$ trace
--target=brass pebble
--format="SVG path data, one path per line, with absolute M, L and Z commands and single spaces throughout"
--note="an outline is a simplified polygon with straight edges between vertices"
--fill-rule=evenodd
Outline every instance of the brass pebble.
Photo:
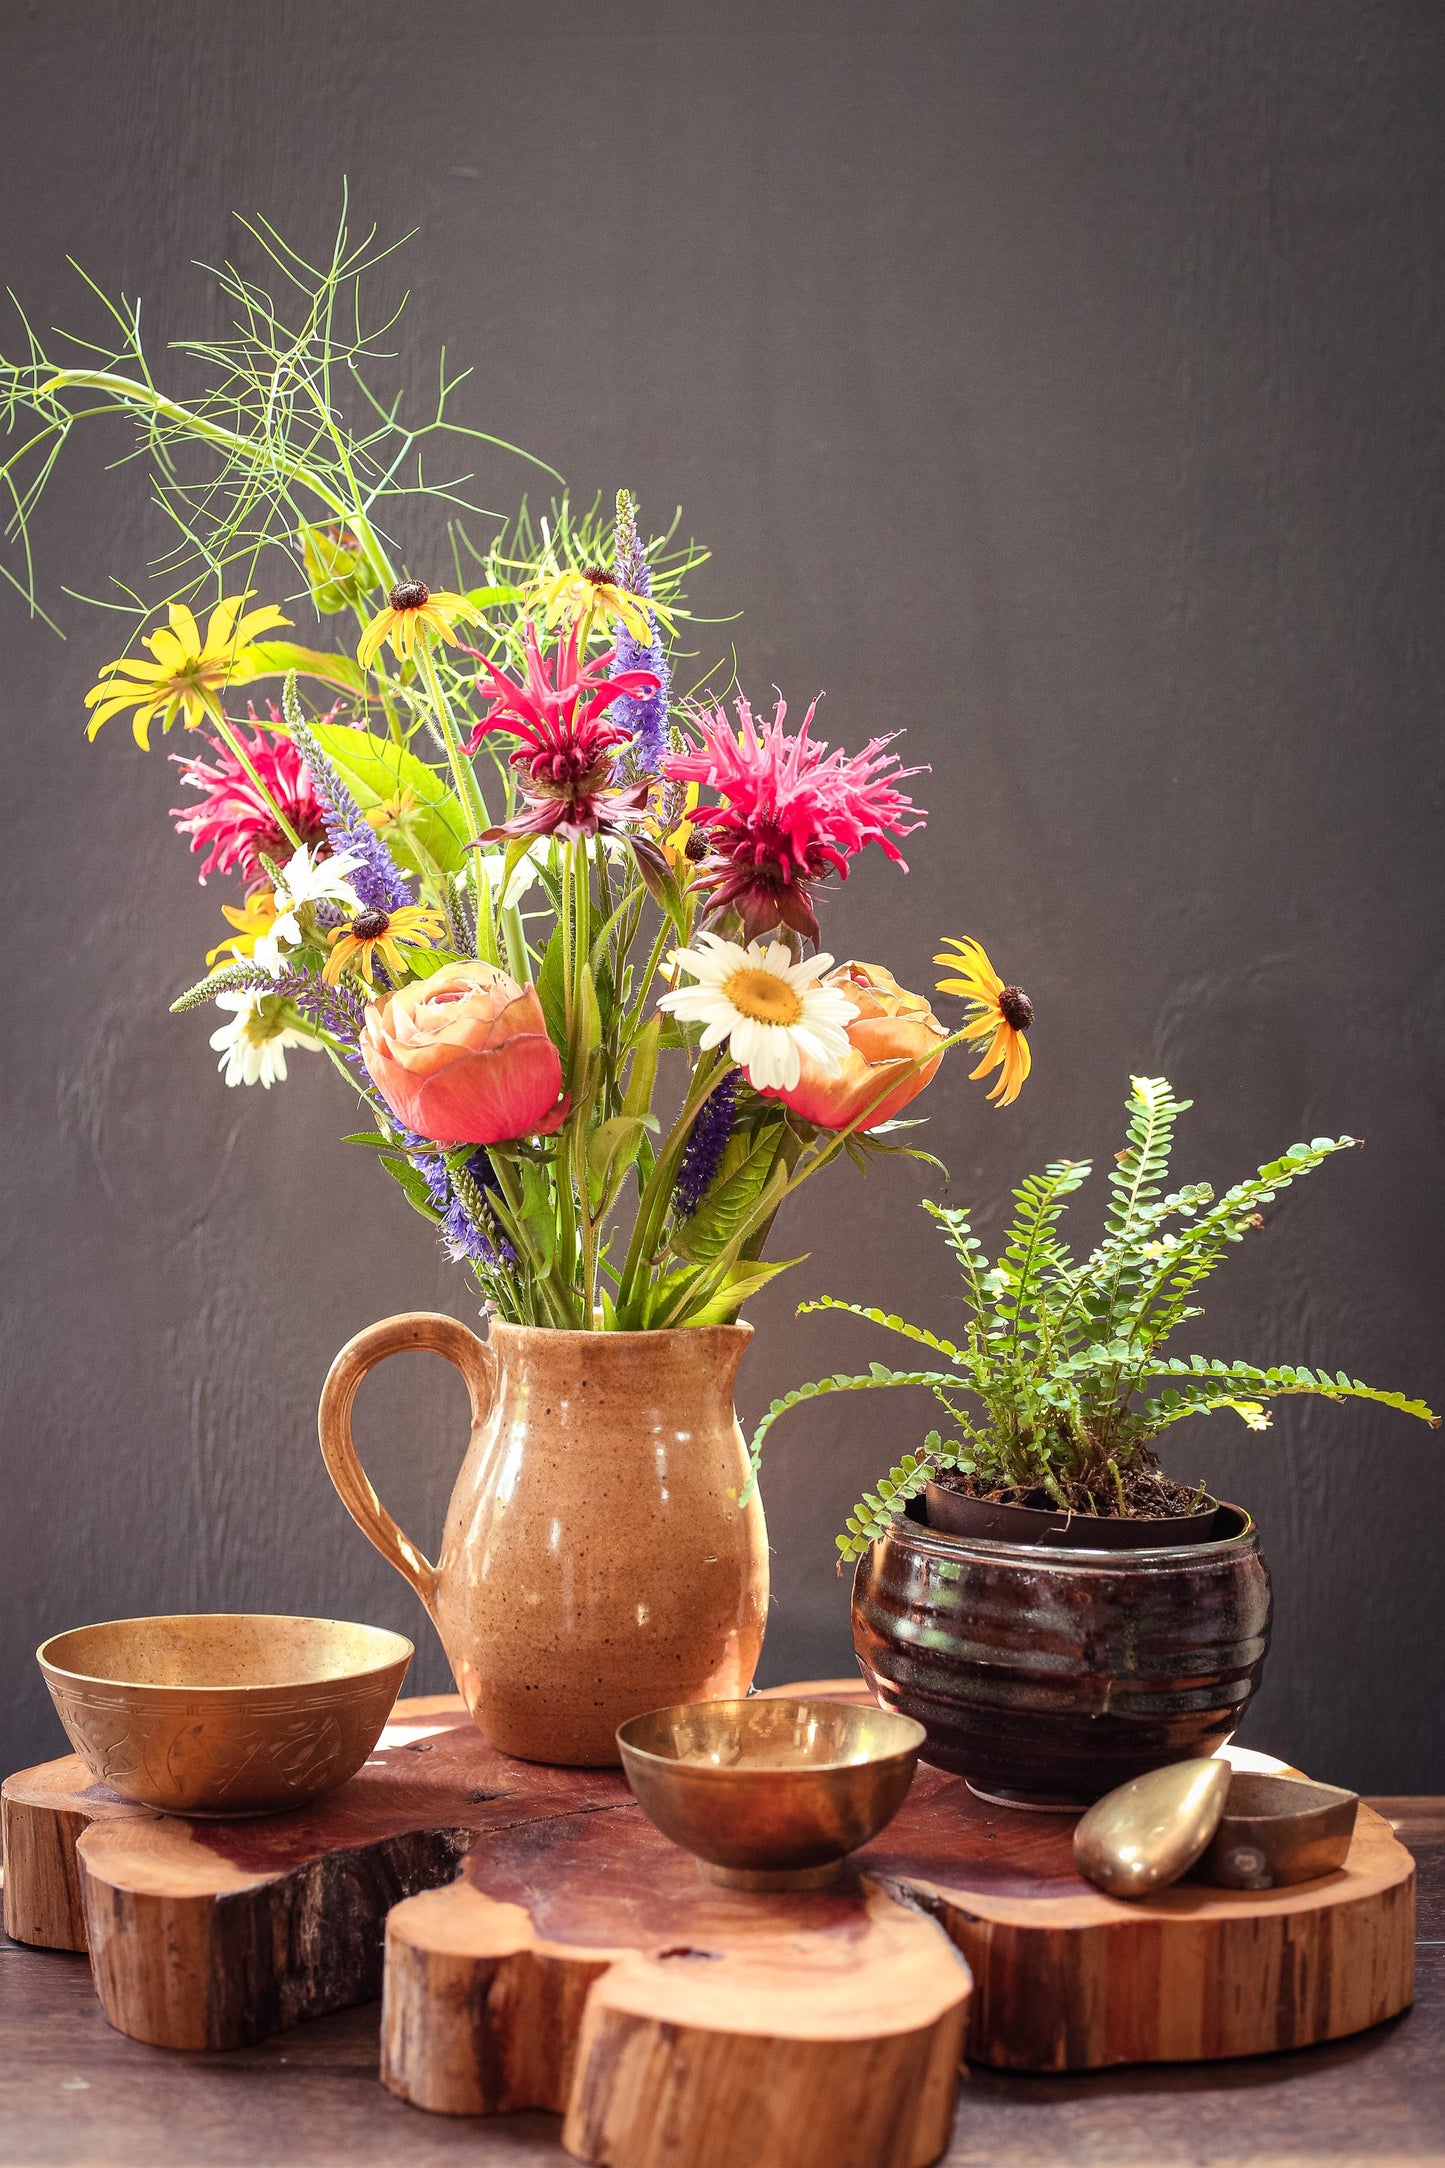
M 1156 1770 L 1123 1785 L 1096 1802 L 1079 1820 L 1073 1838 L 1074 1858 L 1081 1874 L 1109 1894 L 1119 1898 L 1143 1898 L 1175 1882 L 1200 1858 L 1213 1837 L 1225 1805 L 1231 1778 L 1230 1764 L 1221 1759 L 1192 1759 Z

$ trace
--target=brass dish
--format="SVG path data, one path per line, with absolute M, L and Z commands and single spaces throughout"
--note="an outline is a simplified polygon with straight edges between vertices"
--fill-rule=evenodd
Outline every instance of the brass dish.
M 70 1742 L 98 1780 L 134 1801 L 171 1813 L 208 1818 L 232 1818 L 294 1809 L 353 1775 L 372 1751 L 396 1698 L 414 1649 L 403 1635 L 367 1625 L 288 1616 L 224 1614 L 178 1615 L 107 1622 L 58 1633 L 39 1646 L 37 1659 Z
M 1111 1896 L 1128 1899 L 1146 1897 L 1186 1877 L 1232 1890 L 1257 1891 L 1313 1880 L 1345 1866 L 1359 1803 L 1355 1793 L 1290 1774 L 1232 1769 L 1218 1758 L 1190 1760 L 1161 1768 L 1116 1789 L 1089 1809 L 1075 1827 L 1072 1849 L 1079 1872 Z
M 1237 1770 L 1232 1776 L 1222 1814 L 1210 1844 L 1194 1870 L 1199 1879 L 1230 1889 L 1260 1890 L 1313 1880 L 1344 1866 L 1353 1835 L 1359 1796 L 1348 1790 L 1292 1775 Z
M 697 1857 L 704 1876 L 728 1886 L 751 1890 L 821 1888 L 841 1874 L 844 1857 L 884 1828 L 908 1794 L 925 1734 L 922 1724 L 876 1707 L 827 1701 L 757 1698 L 672 1706 L 632 1719 L 618 1728 L 617 1739 L 628 1782 L 647 1816 L 664 1835 Z

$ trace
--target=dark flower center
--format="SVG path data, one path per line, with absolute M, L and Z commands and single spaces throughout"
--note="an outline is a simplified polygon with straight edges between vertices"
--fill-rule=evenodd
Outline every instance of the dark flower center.
M 998 998 L 999 1011 L 1005 1022 L 1017 1031 L 1027 1031 L 1034 1020 L 1034 1006 L 1030 998 L 1018 986 L 1005 986 Z
M 395 611 L 407 610 L 421 607 L 430 600 L 430 591 L 424 582 L 417 581 L 400 582 L 392 588 L 388 597 L 389 607 Z
M 530 756 L 525 763 L 533 784 L 556 793 L 575 797 L 591 795 L 610 777 L 611 762 L 580 746 L 570 746 Z
M 351 922 L 350 931 L 354 938 L 365 941 L 376 940 L 386 933 L 390 925 L 389 915 L 384 911 L 374 907 L 363 910 Z
M 611 585 L 611 575 L 606 568 L 600 565 L 592 565 L 582 569 L 582 578 L 595 586 Z
M 703 861 L 709 854 L 709 840 L 705 831 L 695 825 L 690 825 L 684 849 L 687 860 L 695 864 Z

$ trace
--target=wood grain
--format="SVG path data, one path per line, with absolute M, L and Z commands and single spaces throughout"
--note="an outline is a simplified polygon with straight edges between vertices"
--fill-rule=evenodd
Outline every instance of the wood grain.
M 616 1772 L 556 1770 L 500 1756 L 486 1744 L 455 1695 L 400 1702 L 370 1762 L 348 1783 L 296 1813 L 241 1822 L 189 1821 L 128 1806 L 93 1783 L 75 1758 L 6 1780 L 6 1909 L 28 1940 L 89 1949 L 97 1990 L 109 2022 L 136 2038 L 169 2047 L 224 2048 L 253 2042 L 311 2015 L 373 1998 L 381 1991 L 383 1921 L 394 1902 L 452 1879 L 459 1861 L 481 1833 L 580 1808 L 615 1808 L 631 1798 Z
M 6 2160 L 31 2168 L 248 2168 L 279 2162 L 299 2168 L 566 2168 L 557 2116 L 528 2111 L 492 2119 L 419 2115 L 376 2084 L 378 2013 L 376 2004 L 322 2016 L 268 2042 L 224 2054 L 157 2050 L 126 2038 L 105 2024 L 83 1957 L 16 1946 L 0 1937 L 0 2131 Z M 965 2071 L 944 2168 L 1232 2168 L 1317 2167 L 1415 2168 L 1440 2156 L 1445 2128 L 1445 1801 L 1404 1797 L 1375 1802 L 1418 1856 L 1420 1905 L 1417 2002 L 1409 2015 L 1360 2036 L 1272 2058 L 1042 2076 L 974 2067 Z
M 1228 1892 L 1185 1881 L 1145 1902 L 1110 1899 L 1077 1876 L 1071 1852 L 1074 1817 L 995 1808 L 977 1799 L 960 1779 L 924 1768 L 897 1819 L 855 1858 L 860 1870 L 926 1904 L 969 1962 L 975 1980 L 965 2051 L 970 2060 L 1002 2068 L 1065 2071 L 1136 2062 L 1187 2061 L 1271 2053 L 1360 2031 L 1406 2009 L 1413 1996 L 1415 1864 L 1382 1816 L 1362 1806 L 1346 1867 L 1312 1883 L 1264 1893 Z
M 755 1897 L 703 1882 L 692 1862 L 634 1810 L 520 1826 L 477 1845 L 455 1886 L 399 1904 L 388 1920 L 382 2080 L 413 2104 L 453 2114 L 488 2114 L 540 2106 L 565 2111 L 564 2145 L 579 2158 L 633 2168 L 685 2162 L 692 2168 L 923 2168 L 947 2143 L 969 1983 L 967 1971 L 937 1927 L 917 1910 L 854 1876 L 826 1892 Z
M 647 1952 L 713 1946 L 698 1921 L 712 1918 L 691 1861 L 652 1831 L 614 1773 L 552 1770 L 494 1754 L 452 1696 L 402 1704 L 373 1761 L 349 1784 L 301 1813 L 240 1824 L 184 1822 L 135 1809 L 76 1777 L 74 1761 L 23 1774 L 5 1786 L 9 1913 L 30 1937 L 75 1946 L 79 1890 L 97 1988 L 110 2022 L 135 2037 L 173 2047 L 233 2047 L 376 1994 L 382 1979 L 382 1922 L 401 1899 L 387 1932 L 385 2078 L 415 2103 L 457 2114 L 567 2104 L 584 2157 L 644 2159 L 645 2093 L 632 2085 L 643 2064 L 660 2085 L 659 2027 L 677 2052 L 667 2067 L 690 2116 L 720 2083 L 705 2008 L 723 1974 L 683 1972 Z M 964 2053 L 993 2068 L 1077 2070 L 1112 2064 L 1267 2053 L 1360 2031 L 1408 2006 L 1413 1990 L 1414 1865 L 1381 1816 L 1362 1810 L 1347 1868 L 1316 1883 L 1262 1896 L 1181 1885 L 1148 1904 L 1119 1904 L 1079 1880 L 1072 1865 L 1071 1818 L 988 1807 L 958 1779 L 924 1768 L 896 1821 L 856 1858 L 864 1889 L 930 1911 L 975 1975 Z M 768 1961 L 755 1985 L 772 2015 L 742 2028 L 749 2085 L 758 2080 L 759 2039 L 795 2040 L 798 2023 Z M 878 2052 L 934 2069 L 939 2011 Z M 796 1935 L 788 1909 L 717 1892 L 766 1938 Z M 827 1973 L 826 1896 L 808 1913 L 810 1964 Z M 908 2003 L 895 1984 L 865 1996 L 865 2020 Z M 632 2073 L 614 2105 L 596 2073 L 614 2067 Z M 942 1948 L 933 1929 L 911 1953 L 926 1974 Z M 899 2140 L 906 2148 L 931 2142 L 930 2111 Z M 753 1957 L 723 1941 L 730 1966 L 751 1981 Z M 853 1682 L 818 1681 L 815 1691 L 852 1696 Z M 677 2045 L 694 2035 L 710 2043 L 693 2058 Z M 957 1984 L 947 1965 L 936 1974 L 946 1997 Z M 887 1940 L 870 1928 L 870 1963 Z M 700 2012 L 678 2032 L 681 2006 Z
M 81 1835 L 95 1821 L 148 1817 L 150 1810 L 134 1805 L 95 1780 L 78 1756 L 68 1756 L 9 1777 L 0 1788 L 0 1854 L 3 1858 L 3 1929 L 13 1940 L 53 1949 L 83 1951 L 88 1947 L 76 1846 Z

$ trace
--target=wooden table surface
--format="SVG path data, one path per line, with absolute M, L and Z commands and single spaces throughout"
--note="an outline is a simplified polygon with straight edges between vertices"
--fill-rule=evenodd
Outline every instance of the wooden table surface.
M 111 2031 L 100 2014 L 84 1957 L 20 1947 L 0 1936 L 0 2162 L 7 2168 L 339 2168 L 424 2168 L 464 2160 L 484 2168 L 567 2161 L 558 2142 L 559 2118 L 534 2113 L 487 2122 L 429 2116 L 393 2100 L 377 2083 L 378 2004 L 310 2022 L 259 2047 L 223 2055 L 151 2049 Z M 1287 2055 L 1200 2065 L 1153 2066 L 1072 2077 L 1022 2077 L 970 2069 L 964 2077 L 948 2164 L 961 2168 L 1162 2168 L 1162 2164 L 1271 2164 L 1271 2168 L 1367 2163 L 1374 2168 L 1445 2161 L 1445 1798 L 1376 1800 L 1419 1860 L 1418 1995 L 1413 2010 L 1365 2035 Z

